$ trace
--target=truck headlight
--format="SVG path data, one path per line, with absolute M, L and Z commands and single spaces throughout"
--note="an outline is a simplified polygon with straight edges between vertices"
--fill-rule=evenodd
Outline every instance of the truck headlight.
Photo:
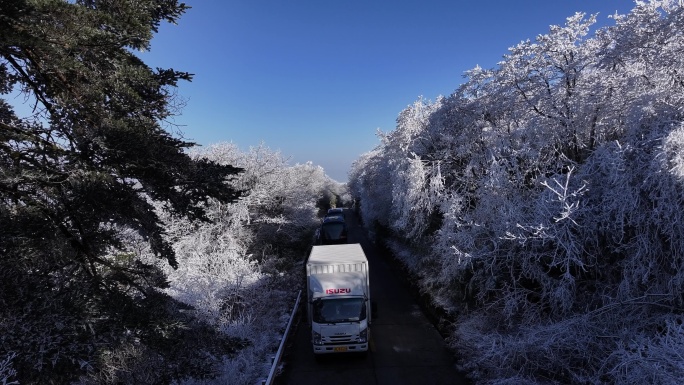
M 312 341 L 314 345 L 322 345 L 321 334 L 315 331 L 313 331 L 312 334 Z
M 364 343 L 367 342 L 368 338 L 368 328 L 366 328 L 359 333 L 359 341 L 360 343 Z

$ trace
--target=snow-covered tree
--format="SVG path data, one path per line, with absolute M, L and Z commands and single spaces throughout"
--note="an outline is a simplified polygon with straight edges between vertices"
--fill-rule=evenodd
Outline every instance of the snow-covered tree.
M 0 4 L 0 264 L 0 379 L 16 370 L 13 380 L 23 383 L 70 383 L 82 376 L 100 376 L 96 383 L 159 383 L 170 380 L 177 372 L 194 371 L 199 375 L 211 371 L 212 362 L 194 344 L 207 329 L 190 321 L 177 309 L 178 303 L 160 292 L 168 285 L 160 269 L 129 250 L 126 234 L 135 232 L 162 265 L 177 266 L 176 256 L 150 198 L 164 203 L 166 209 L 182 217 L 205 219 L 204 204 L 211 198 L 229 205 L 241 195 L 227 183 L 241 170 L 229 165 L 191 159 L 184 150 L 195 145 L 168 129 L 167 120 L 177 112 L 176 85 L 193 77 L 187 72 L 147 66 L 135 52 L 150 49 L 151 40 L 164 22 L 176 23 L 189 7 L 175 0 L 99 1 L 64 1 L 8 0 Z M 32 109 L 19 117 L 10 102 L 24 98 Z M 169 345 L 186 343 L 187 349 L 169 349 Z M 224 339 L 226 353 L 237 346 Z
M 232 357 L 226 356 L 216 370 L 217 376 L 207 383 L 253 384 L 264 375 L 264 359 L 276 349 L 283 321 L 287 316 L 295 294 L 303 281 L 302 272 L 297 263 L 303 260 L 318 221 L 319 210 L 316 204 L 332 183 L 321 167 L 310 163 L 290 165 L 281 154 L 268 148 L 263 143 L 244 152 L 232 143 L 218 143 L 191 152 L 191 157 L 226 164 L 240 165 L 244 171 L 234 183 L 236 190 L 245 191 L 239 201 L 228 204 L 210 200 L 205 208 L 210 222 L 191 221 L 165 214 L 166 229 L 179 261 L 178 269 L 165 269 L 169 282 L 168 294 L 192 308 L 190 314 L 214 327 L 224 335 L 242 342 L 246 346 Z M 198 379 L 188 378 L 184 384 L 195 384 Z
M 496 68 L 469 70 L 465 83 L 450 96 L 426 106 L 421 99 L 400 114 L 395 131 L 383 135 L 379 147 L 357 160 L 350 174 L 351 192 L 362 201 L 361 213 L 365 222 L 386 218 L 383 224 L 408 240 L 400 250 L 396 239 L 391 242 L 438 304 L 456 316 L 451 342 L 462 355 L 462 365 L 479 384 L 561 383 L 614 384 L 675 383 L 684 375 L 684 360 L 678 351 L 684 344 L 682 335 L 684 266 L 684 185 L 682 159 L 684 140 L 684 61 L 680 53 L 684 47 L 684 12 L 679 1 L 636 2 L 630 14 L 614 16 L 615 24 L 590 33 L 598 15 L 572 14 L 564 26 L 552 26 L 548 33 L 513 46 Z M 426 232 L 430 212 L 437 228 Z M 378 194 L 379 188 L 392 194 Z

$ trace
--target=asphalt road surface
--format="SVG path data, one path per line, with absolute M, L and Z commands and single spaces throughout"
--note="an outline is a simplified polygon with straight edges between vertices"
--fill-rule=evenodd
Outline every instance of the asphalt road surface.
M 386 263 L 382 256 L 368 240 L 363 229 L 358 223 L 354 214 L 347 210 L 346 214 L 349 233 L 349 243 L 360 243 L 369 260 L 371 299 L 377 306 L 377 316 L 372 320 L 370 350 L 366 356 L 339 354 L 325 355 L 322 360 L 316 361 L 312 349 L 309 325 L 303 315 L 299 320 L 283 360 L 283 372 L 274 382 L 279 385 L 372 385 L 451 385 L 470 384 L 464 375 L 456 370 L 455 361 L 440 334 L 424 315 L 414 297 L 402 282 L 399 273 Z

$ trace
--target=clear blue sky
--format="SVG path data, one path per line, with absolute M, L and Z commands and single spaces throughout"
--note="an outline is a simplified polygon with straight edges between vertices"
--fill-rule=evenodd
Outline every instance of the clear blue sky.
M 398 114 L 421 96 L 433 101 L 439 95 L 450 95 L 463 81 L 462 73 L 476 66 L 493 69 L 511 47 L 522 41 L 547 33 L 551 24 L 562 25 L 574 12 L 599 13 L 599 25 L 614 24 L 607 16 L 614 13 L 628 13 L 634 6 L 633 0 L 491 0 L 469 1 L 447 0 L 292 0 L 184 0 L 191 8 L 176 25 L 164 24 L 152 42 L 151 51 L 140 55 L 152 67 L 172 68 L 195 74 L 194 81 L 181 83 L 177 93 L 188 103 L 175 120 L 187 138 L 204 146 L 225 141 L 234 143 L 244 150 L 262 143 L 274 150 L 279 150 L 292 164 L 310 161 L 323 167 L 328 175 L 337 181 L 345 182 L 352 162 L 379 143 L 376 130 L 393 131 Z

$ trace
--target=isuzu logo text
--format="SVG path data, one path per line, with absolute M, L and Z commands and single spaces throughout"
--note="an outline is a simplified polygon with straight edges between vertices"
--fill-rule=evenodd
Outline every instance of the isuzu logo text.
M 349 288 L 339 288 L 341 289 L 335 288 L 337 289 L 326 289 L 325 292 L 327 294 L 349 294 L 351 293 L 351 289 Z

